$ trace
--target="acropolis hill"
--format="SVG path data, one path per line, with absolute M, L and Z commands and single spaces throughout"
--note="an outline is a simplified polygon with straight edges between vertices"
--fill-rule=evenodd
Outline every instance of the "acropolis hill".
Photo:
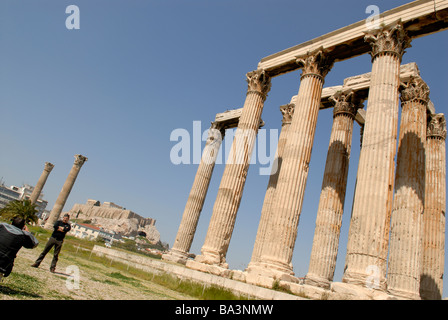
M 145 218 L 132 211 L 115 204 L 112 202 L 104 202 L 101 205 L 100 201 L 90 199 L 84 204 L 75 204 L 69 212 L 72 219 L 76 219 L 91 220 L 94 224 L 102 227 L 105 229 L 126 235 L 134 235 L 141 231 L 145 232 L 147 238 L 153 242 L 158 242 L 160 239 L 160 234 L 155 227 L 156 220 L 151 218 Z

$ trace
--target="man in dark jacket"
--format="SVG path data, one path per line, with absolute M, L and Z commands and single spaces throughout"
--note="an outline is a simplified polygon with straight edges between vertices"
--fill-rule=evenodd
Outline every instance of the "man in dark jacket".
M 8 277 L 12 270 L 14 265 L 14 261 L 19 250 L 23 247 L 30 249 L 35 248 L 39 243 L 37 239 L 29 232 L 25 224 L 25 220 L 19 217 L 14 217 L 11 224 L 4 223 L 0 223 L 0 277 Z
M 55 272 L 56 265 L 58 260 L 58 257 L 62 247 L 63 241 L 67 232 L 71 231 L 71 226 L 69 223 L 69 218 L 70 218 L 69 214 L 65 214 L 62 220 L 58 220 L 54 225 L 54 230 L 45 247 L 43 251 L 39 256 L 35 262 L 35 263 L 30 266 L 38 268 L 41 262 L 42 262 L 46 255 L 51 249 L 54 245 L 54 252 L 53 259 L 51 263 L 50 270 L 51 272 Z

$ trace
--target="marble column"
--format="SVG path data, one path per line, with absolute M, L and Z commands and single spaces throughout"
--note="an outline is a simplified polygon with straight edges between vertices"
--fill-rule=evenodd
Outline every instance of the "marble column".
M 395 189 L 391 221 L 391 228 L 387 280 L 387 289 L 390 294 L 407 299 L 420 299 L 419 291 L 421 264 L 421 253 L 422 227 L 425 191 L 425 158 L 427 105 L 429 101 L 429 89 L 425 82 L 419 77 L 411 77 L 409 81 L 401 86 L 401 100 L 402 108 L 399 137 L 395 183 Z
M 288 135 L 288 131 L 291 123 L 295 105 L 291 103 L 286 105 L 281 106 L 280 110 L 283 116 L 282 123 L 282 127 L 279 138 L 274 162 L 268 184 L 262 208 L 261 215 L 256 238 L 251 259 L 247 269 L 248 270 L 257 265 L 260 260 L 263 245 L 265 242 L 269 228 L 269 222 L 272 216 L 271 207 L 274 197 L 279 175 L 281 168 L 284 150 Z
M 445 221 L 446 199 L 446 149 L 445 142 L 447 133 L 446 126 L 446 121 L 443 114 L 437 114 L 433 115 L 429 115 L 426 140 L 426 164 L 425 203 L 423 217 L 423 223 L 424 227 L 422 245 L 422 266 L 420 278 L 420 295 L 422 299 L 429 300 L 441 300 L 443 291 L 443 281 L 445 250 Z
M 49 175 L 52 170 L 54 166 L 52 163 L 46 162 L 45 161 L 45 166 L 43 171 L 39 179 L 30 196 L 30 200 L 32 204 L 36 203 L 40 195 Z
M 184 210 L 182 218 L 176 237 L 174 244 L 169 253 L 163 255 L 162 259 L 179 263 L 186 264 L 189 253 L 194 237 L 199 219 L 208 190 L 213 171 L 214 171 L 215 163 L 225 132 L 225 126 L 215 121 L 210 128 L 208 137 L 198 169 Z
M 271 207 L 272 215 L 269 225 L 270 232 L 263 246 L 260 265 L 254 272 L 262 277 L 270 279 L 282 279 L 294 281 L 293 270 L 291 262 L 297 234 L 298 223 L 303 201 L 312 149 L 321 99 L 323 83 L 325 77 L 333 65 L 333 60 L 321 50 L 317 50 L 296 60 L 302 68 L 301 82 L 295 105 L 295 109 L 293 117 L 288 133 L 288 138 L 286 143 L 274 199 Z
M 400 83 L 400 65 L 404 51 L 411 44 L 401 24 L 398 23 L 391 27 L 386 27 L 380 30 L 375 34 L 366 35 L 365 40 L 371 44 L 372 67 L 371 78 L 363 137 L 363 144 L 359 160 L 353 212 L 350 224 L 344 275 L 342 281 L 346 283 L 381 289 L 385 289 L 386 262 L 388 249 L 394 178 L 394 159 L 396 151 L 398 124 L 399 87 Z
M 44 226 L 44 228 L 48 229 L 52 229 L 55 222 L 58 220 L 61 213 L 70 193 L 82 166 L 87 160 L 87 158 L 81 155 L 75 155 L 75 160 L 73 165 L 58 197 L 56 201 Z
M 334 276 L 339 243 L 340 232 L 344 207 L 352 139 L 354 121 L 359 103 L 356 99 L 353 92 L 340 92 L 331 98 L 334 102 L 334 110 L 333 123 L 327 156 L 323 180 L 316 221 L 316 225 L 308 272 L 305 278 L 305 284 L 317 286 L 325 288 L 329 288 Z
M 271 85 L 270 79 L 264 70 L 258 70 L 247 73 L 248 90 L 240 119 L 226 164 L 214 206 L 212 215 L 204 243 L 201 249 L 201 254 L 196 257 L 194 261 L 188 261 L 186 266 L 195 269 L 202 269 L 195 262 L 204 265 L 212 265 L 227 269 L 228 265 L 225 259 L 234 227 L 237 212 L 239 207 L 248 170 L 251 155 L 260 124 L 264 102 L 270 89 Z

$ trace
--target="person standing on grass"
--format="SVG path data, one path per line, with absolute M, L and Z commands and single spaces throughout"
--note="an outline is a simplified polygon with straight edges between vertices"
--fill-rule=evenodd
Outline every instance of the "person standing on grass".
M 38 268 L 41 262 L 42 262 L 46 255 L 51 249 L 54 245 L 54 253 L 52 263 L 51 261 L 50 271 L 54 273 L 58 259 L 58 257 L 62 247 L 63 241 L 67 232 L 71 231 L 71 226 L 69 223 L 69 218 L 70 218 L 69 214 L 64 214 L 62 221 L 58 220 L 54 225 L 54 230 L 46 245 L 44 249 L 37 259 L 34 264 L 30 265 L 33 267 Z
M 17 216 L 12 219 L 12 224 L 0 223 L 0 281 L 2 277 L 8 277 L 12 270 L 14 265 L 14 261 L 19 250 L 23 247 L 29 249 L 33 249 L 39 244 L 38 240 L 31 234 L 25 224 L 25 220 L 18 216 Z

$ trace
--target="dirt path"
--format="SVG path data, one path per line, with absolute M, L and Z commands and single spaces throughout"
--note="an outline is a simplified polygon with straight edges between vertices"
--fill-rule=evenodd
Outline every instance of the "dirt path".
M 0 300 L 15 299 L 27 299 L 50 300 L 60 299 L 79 300 L 190 300 L 194 298 L 169 289 L 153 282 L 140 279 L 124 271 L 96 262 L 67 255 L 62 250 L 55 274 L 48 271 L 52 256 L 51 250 L 38 269 L 30 266 L 40 253 L 40 246 L 33 250 L 21 249 L 15 261 L 15 265 L 12 274 L 0 282 Z M 80 281 L 75 281 L 76 277 Z

